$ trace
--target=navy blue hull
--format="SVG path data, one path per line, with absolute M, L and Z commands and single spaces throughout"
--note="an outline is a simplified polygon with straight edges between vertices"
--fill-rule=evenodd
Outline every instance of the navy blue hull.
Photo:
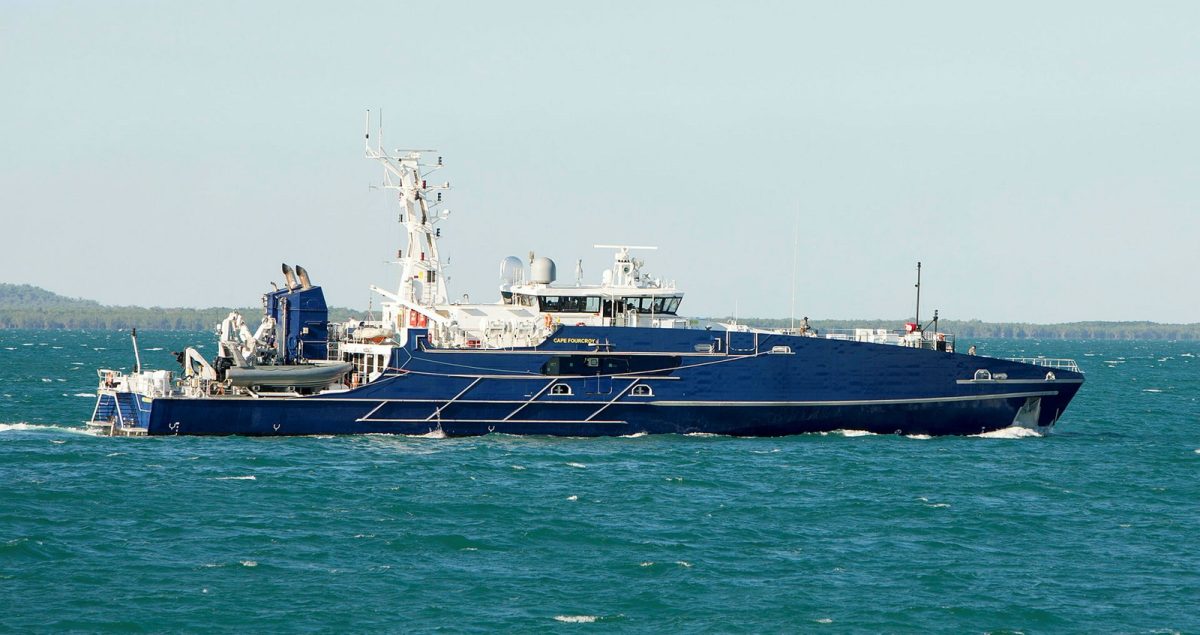
M 697 352 L 697 346 L 715 341 L 707 331 L 619 328 L 566 327 L 537 349 L 512 351 L 426 350 L 418 339 L 394 353 L 389 373 L 378 381 L 349 392 L 290 398 L 161 398 L 153 401 L 148 430 L 150 434 L 227 435 L 440 434 L 459 436 L 493 433 L 574 436 L 606 436 L 642 433 L 705 433 L 746 436 L 776 436 L 847 429 L 884 433 L 943 435 L 976 434 L 1019 424 L 1052 426 L 1083 382 L 1082 374 L 1003 360 L 902 347 L 789 336 L 736 333 L 715 344 L 718 351 Z M 607 344 L 601 353 L 593 344 L 599 339 Z M 995 378 L 978 379 L 981 368 Z

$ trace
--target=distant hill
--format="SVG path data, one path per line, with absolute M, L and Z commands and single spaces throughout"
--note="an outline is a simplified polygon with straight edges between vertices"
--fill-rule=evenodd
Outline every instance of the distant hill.
M 234 309 L 246 316 L 255 316 L 261 314 L 261 307 L 244 308 L 216 307 L 199 309 L 100 305 L 97 301 L 65 297 L 35 286 L 0 283 L 0 328 L 59 329 L 122 329 L 135 328 L 173 330 L 211 330 Z M 330 307 L 330 318 L 336 321 L 344 321 L 353 317 L 360 317 L 362 312 L 346 308 Z
M 1157 323 L 1148 321 L 1093 321 L 1047 324 L 995 322 L 985 322 L 978 320 L 943 320 L 939 322 L 938 330 L 963 339 L 986 338 L 1041 339 L 1200 340 L 1200 323 L 1182 324 Z M 810 320 L 810 326 L 821 331 L 858 328 L 881 328 L 893 330 L 903 328 L 904 323 L 913 319 L 877 320 Z M 739 318 L 740 323 L 763 328 L 786 328 L 792 324 L 791 318 Z M 728 322 L 733 318 L 710 318 L 711 321 Z
M 212 329 L 232 310 L 238 310 L 246 316 L 259 316 L 262 307 L 171 308 L 103 305 L 95 301 L 62 296 L 34 286 L 0 283 L 0 328 L 59 329 L 126 329 L 131 328 L 204 331 Z M 939 329 L 963 339 L 984 338 L 1200 340 L 1200 323 L 1184 324 L 1165 324 L 1146 321 L 1120 322 L 1089 321 L 1056 324 L 998 323 L 975 320 L 940 320 Z M 901 328 L 906 319 L 871 320 L 811 320 L 809 325 L 821 331 L 854 328 Z M 740 323 L 766 328 L 784 328 L 791 324 L 791 318 L 743 318 Z M 363 317 L 364 312 L 347 308 L 331 307 L 330 320 L 339 321 Z M 704 318 L 700 321 L 731 321 L 730 317 Z

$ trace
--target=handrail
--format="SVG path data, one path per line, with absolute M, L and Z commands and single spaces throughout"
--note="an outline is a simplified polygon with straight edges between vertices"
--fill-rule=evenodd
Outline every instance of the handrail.
M 1029 364 L 1033 366 L 1043 366 L 1047 369 L 1058 369 L 1073 372 L 1085 372 L 1079 370 L 1079 364 L 1075 364 L 1075 360 L 1064 358 L 1002 358 L 1011 361 L 1015 361 L 1020 364 Z

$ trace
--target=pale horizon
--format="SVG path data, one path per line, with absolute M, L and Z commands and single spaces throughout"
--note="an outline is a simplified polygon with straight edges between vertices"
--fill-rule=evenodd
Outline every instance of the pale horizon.
M 688 315 L 786 318 L 791 312 L 793 257 L 797 256 L 795 316 L 911 315 L 916 261 L 922 261 L 922 320 L 938 308 L 943 319 L 1046 324 L 1085 321 L 1199 322 L 1193 277 L 1200 268 L 1199 168 L 1200 43 L 1192 32 L 1200 7 L 1187 3 L 1141 6 L 1097 3 L 877 6 L 868 12 L 817 3 L 564 5 L 556 3 L 480 3 L 327 5 L 16 2 L 1 8 L 0 78 L 9 89 L 0 106 L 0 211 L 5 225 L 0 280 L 112 305 L 176 307 L 254 306 L 284 263 L 304 265 L 333 306 L 366 308 L 371 284 L 394 287 L 398 272 L 383 263 L 401 246 L 395 208 L 379 189 L 380 170 L 362 156 L 363 114 L 382 108 L 389 147 L 437 148 L 445 159 L 450 219 L 440 225 L 452 299 L 495 300 L 497 262 L 533 251 L 557 261 L 561 283 L 573 283 L 576 258 L 584 259 L 584 282 L 596 282 L 612 256 L 592 243 L 650 244 L 645 270 L 679 283 Z

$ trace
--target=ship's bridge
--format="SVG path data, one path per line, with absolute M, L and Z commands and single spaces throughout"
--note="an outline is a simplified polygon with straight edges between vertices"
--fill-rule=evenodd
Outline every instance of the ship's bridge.
M 435 307 L 436 316 L 430 325 L 432 341 L 442 346 L 491 348 L 495 347 L 534 346 L 552 333 L 561 325 L 584 326 L 632 326 L 666 328 L 686 328 L 687 320 L 677 316 L 684 295 L 672 281 L 665 281 L 642 272 L 643 261 L 629 256 L 630 249 L 649 249 L 633 247 L 618 247 L 613 268 L 603 272 L 601 284 L 582 284 L 582 264 L 577 264 L 575 284 L 562 284 L 557 281 L 557 267 L 550 258 L 529 256 L 528 265 L 517 257 L 504 258 L 500 268 L 500 302 L 493 304 L 454 303 Z

